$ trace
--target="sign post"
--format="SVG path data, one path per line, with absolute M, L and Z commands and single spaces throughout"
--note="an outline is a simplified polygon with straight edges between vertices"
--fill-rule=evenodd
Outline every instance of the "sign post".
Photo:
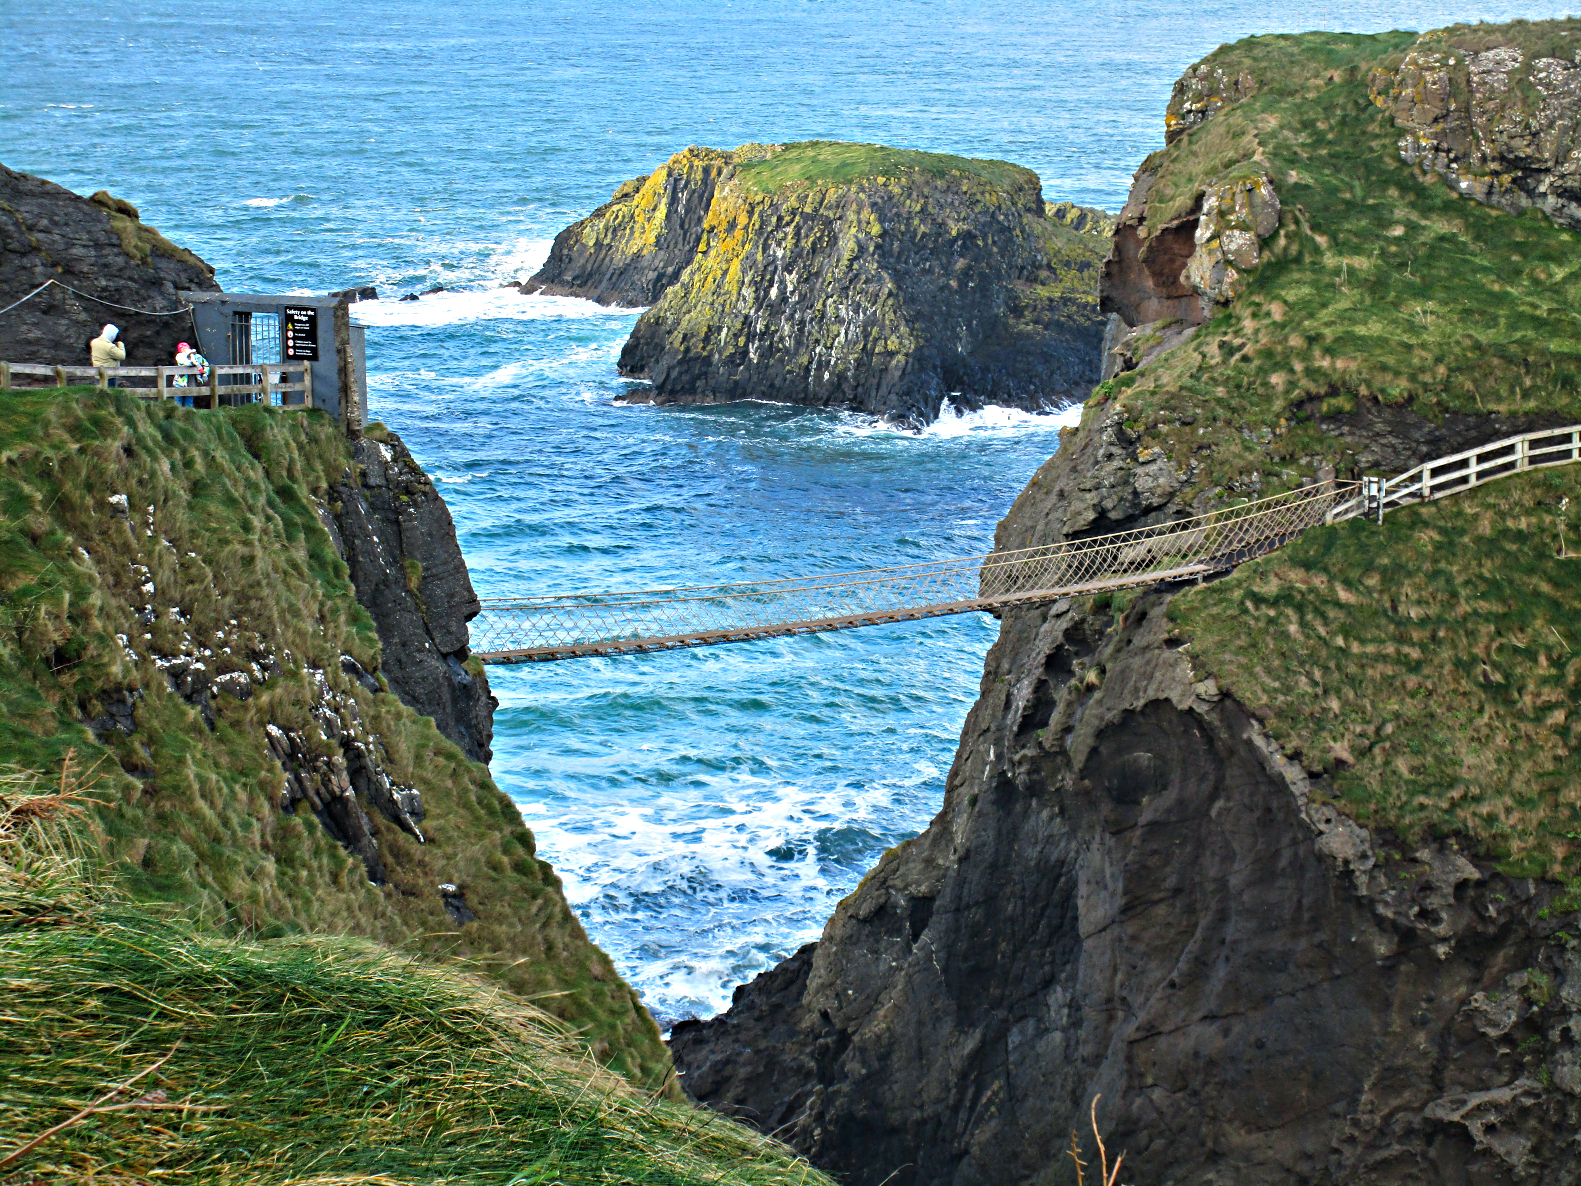
M 318 310 L 310 306 L 288 306 L 283 306 L 284 334 L 283 350 L 285 359 L 315 362 L 319 360 L 318 329 Z

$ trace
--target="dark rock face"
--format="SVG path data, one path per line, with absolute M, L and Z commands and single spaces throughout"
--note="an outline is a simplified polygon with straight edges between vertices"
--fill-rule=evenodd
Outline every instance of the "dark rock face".
M 487 763 L 491 756 L 493 698 L 481 666 L 469 661 L 467 622 L 481 609 L 456 539 L 453 522 L 444 501 L 396 434 L 390 432 L 383 441 L 365 437 L 352 444 L 358 472 L 332 491 L 339 506 L 325 523 L 350 568 L 358 600 L 374 618 L 383 647 L 382 671 L 395 695 L 416 711 L 433 718 L 438 728 L 473 760 Z
M 699 404 L 754 399 L 860 410 L 919 426 L 935 419 L 947 397 L 964 409 L 991 403 L 1034 409 L 1060 407 L 1086 397 L 1098 375 L 1102 323 L 1094 302 L 1098 257 L 1111 220 L 1101 211 L 1062 203 L 1046 212 L 1036 174 L 1001 163 L 912 155 L 925 163 L 896 165 L 853 180 L 829 180 L 815 168 L 820 154 L 846 151 L 853 162 L 876 145 L 747 145 L 728 153 L 694 147 L 678 154 L 652 176 L 625 183 L 607 204 L 557 237 L 549 262 L 521 291 L 582 296 L 602 301 L 649 305 L 620 356 L 621 374 L 648 382 L 623 397 L 629 402 Z M 784 175 L 805 167 L 806 175 L 787 182 L 754 171 L 767 162 Z
M 109 307 L 101 301 L 157 312 L 181 310 L 181 290 L 218 290 L 210 266 L 140 222 L 135 206 L 102 192 L 87 200 L 56 184 L 0 166 L 0 306 L 7 305 L 52 279 L 89 296 L 83 297 L 54 284 L 0 318 L 0 360 L 23 363 L 89 365 L 86 343 L 109 321 L 120 327 L 127 350 L 126 366 L 173 364 L 178 341 L 194 339 L 190 316 L 152 316 Z
M 675 155 L 650 176 L 632 179 L 619 186 L 610 201 L 557 236 L 543 269 L 518 287 L 524 293 L 577 296 L 608 305 L 645 306 L 654 304 L 692 262 L 703 236 L 704 225 L 719 178 L 735 163 L 735 154 L 695 146 Z
M 1520 1050 L 1581 1004 L 1581 960 L 1542 952 L 1541 895 L 1446 846 L 1403 847 L 1370 835 L 1327 805 L 1306 773 L 1283 759 L 1236 703 L 1193 675 L 1188 658 L 1168 645 L 1164 590 L 1140 599 L 1115 632 L 1066 605 L 1007 613 L 937 819 L 921 837 L 891 852 L 838 909 L 820 942 L 742 990 L 724 1017 L 675 1027 L 671 1051 L 693 1097 L 771 1131 L 852 1184 L 1072 1182 L 1062 1151 L 1095 1095 L 1110 1151 L 1126 1150 L 1127 1181 L 1280 1186 L 1310 1183 L 1576 1182 L 1581 1159 L 1563 1137 L 1581 1117 L 1581 1101 L 1538 1076 Z M 1560 1008 L 1542 1009 L 1557 982 Z
M 1581 957 L 1572 947 L 1574 905 L 1553 886 L 1510 877 L 1455 844 L 1368 831 L 1337 810 L 1330 780 L 1287 759 L 1252 715 L 1203 671 L 1166 616 L 1178 586 L 1156 586 L 1116 616 L 1104 598 L 1006 610 L 936 818 L 921 836 L 890 851 L 837 909 L 818 942 L 740 990 L 724 1016 L 675 1026 L 670 1040 L 684 1088 L 705 1104 L 759 1125 L 853 1185 L 1074 1183 L 1066 1148 L 1094 1101 L 1111 1154 L 1126 1151 L 1123 1180 L 1151 1186 L 1515 1186 L 1581 1182 L 1581 1151 L 1571 1138 L 1581 1117 Z M 1212 307 L 1231 300 L 1280 207 L 1266 175 L 1252 168 L 1212 178 L 1147 224 L 1154 174 L 1143 168 L 1118 226 L 1102 285 L 1110 377 L 1219 330 Z M 1237 490 L 1197 481 L 1214 439 L 1177 454 L 1145 444 L 1116 384 L 1034 477 L 996 531 L 996 549 L 1036 547 L 1175 519 L 1213 507 Z M 1307 407 L 1326 464 L 1395 470 L 1542 425 L 1537 419 L 1452 414 L 1431 420 L 1406 408 L 1363 401 L 1342 416 Z M 1195 124 L 1256 85 L 1248 77 L 1202 77 L 1176 94 Z M 1229 427 L 1236 440 L 1268 428 L 1254 422 Z
M 938 178 L 921 172 L 848 185 L 765 196 L 732 179 L 717 189 L 706 237 L 692 266 L 638 322 L 620 358 L 620 373 L 652 383 L 625 398 L 658 403 L 713 403 L 755 398 L 813 406 L 849 408 L 920 425 L 936 419 L 946 398 L 969 409 L 989 403 L 1033 409 L 1059 407 L 1084 398 L 1097 378 L 1102 325 L 1089 299 L 1060 285 L 1061 269 L 1094 276 L 1097 240 L 1046 221 L 1035 181 L 1013 194 L 999 193 L 972 178 Z
M 1370 81 L 1374 101 L 1388 109 L 1404 133 L 1398 145 L 1404 161 L 1445 178 L 1452 188 L 1483 203 L 1514 213 L 1536 206 L 1562 225 L 1581 229 L 1581 21 L 1569 20 L 1492 27 L 1460 26 L 1423 35 L 1395 70 L 1377 70 Z

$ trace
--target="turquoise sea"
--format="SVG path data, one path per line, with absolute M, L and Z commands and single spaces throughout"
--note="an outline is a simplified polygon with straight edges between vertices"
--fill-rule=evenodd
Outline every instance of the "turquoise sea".
M 683 146 L 816 138 L 862 140 L 1016 161 L 1040 172 L 1048 195 L 1118 209 L 1137 163 L 1162 142 L 1162 113 L 1174 78 L 1217 44 L 1251 34 L 1327 27 L 1367 31 L 1566 14 L 1565 4 L 1102 0 L 728 0 L 582 0 L 222 4 L 200 0 L 0 0 L 0 161 L 88 194 L 103 187 L 136 203 L 146 220 L 211 262 L 227 290 L 312 293 L 372 282 L 389 298 L 442 283 L 453 291 L 411 302 L 364 303 L 372 413 L 402 435 L 450 501 L 477 588 L 485 597 L 810 573 L 979 553 L 1019 488 L 1056 446 L 1059 417 L 987 409 L 909 435 L 860 417 L 751 403 L 711 409 L 616 407 L 615 359 L 637 313 L 498 289 L 536 269 L 556 231 Z M 490 669 L 498 698 L 493 774 L 520 806 L 588 929 L 662 1018 L 718 1011 L 736 985 L 810 939 L 882 850 L 921 830 L 932 816 L 997 623 L 977 616 L 643 657 Z

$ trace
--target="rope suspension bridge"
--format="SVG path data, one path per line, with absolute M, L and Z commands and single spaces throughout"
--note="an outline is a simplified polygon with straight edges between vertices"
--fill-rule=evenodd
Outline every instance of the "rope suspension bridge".
M 1171 522 L 1051 545 L 927 563 L 816 576 L 650 590 L 486 600 L 471 626 L 474 653 L 487 664 L 629 654 L 809 633 L 981 611 L 1203 576 L 1225 570 L 1284 545 L 1312 527 L 1363 516 L 1382 518 L 1386 511 L 1463 491 L 1496 478 L 1534 468 L 1581 461 L 1581 425 L 1515 436 L 1421 465 L 1395 478 L 1326 483 Z

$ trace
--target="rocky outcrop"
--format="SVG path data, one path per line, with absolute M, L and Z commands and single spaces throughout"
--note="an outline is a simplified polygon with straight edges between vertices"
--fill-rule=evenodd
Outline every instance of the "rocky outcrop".
M 649 176 L 631 179 L 617 188 L 610 201 L 557 235 L 547 262 L 532 279 L 518 286 L 521 292 L 584 297 L 606 305 L 643 306 L 653 305 L 691 264 L 703 235 L 704 224 L 719 180 L 749 148 L 733 153 L 695 146 L 674 155 Z
M 332 491 L 336 503 L 324 520 L 341 555 L 349 565 L 358 600 L 373 618 L 384 650 L 380 672 L 403 703 L 428 717 L 473 760 L 487 764 L 491 757 L 492 711 L 497 706 L 481 664 L 470 658 L 467 622 L 481 609 L 461 553 L 447 505 L 397 434 L 386 431 L 351 443 L 356 465 Z
M 1061 1153 L 1095 1095 L 1105 1136 L 1138 1182 L 1279 1186 L 1313 1183 L 1559 1182 L 1581 1180 L 1581 1161 L 1564 1136 L 1581 1117 L 1581 1103 L 1528 1059 L 1539 1045 L 1553 1067 L 1581 1058 L 1568 1027 L 1581 1021 L 1581 963 L 1567 949 L 1558 888 L 1507 876 L 1455 843 L 1409 840 L 1361 828 L 1338 809 L 1328 780 L 1285 758 L 1256 718 L 1194 666 L 1166 613 L 1176 586 L 1152 589 L 1120 616 L 1082 599 L 1007 611 L 947 784 L 943 809 L 923 835 L 889 852 L 831 918 L 820 941 L 739 991 L 726 1015 L 673 1028 L 672 1053 L 693 1098 L 773 1132 L 851 1184 L 1068 1182 Z M 1091 417 L 1021 495 L 995 537 L 1000 548 L 1047 544 L 1182 514 L 1183 482 L 1166 459 L 1146 457 L 1120 414 Z M 1417 443 L 1426 447 L 1436 426 L 1420 424 Z
M 690 148 L 644 181 L 624 184 L 611 202 L 558 237 L 549 262 L 523 289 L 651 305 L 638 322 L 619 360 L 622 375 L 648 381 L 624 397 L 631 402 L 712 403 L 752 399 L 859 410 L 918 425 L 935 419 L 946 398 L 965 408 L 991 403 L 1029 408 L 1059 407 L 1084 397 L 1098 377 L 1102 324 L 1095 307 L 1096 271 L 1107 215 L 1065 203 L 1048 214 L 1035 173 L 1010 165 L 858 145 L 818 143 L 743 147 L 730 154 Z
M 141 222 L 136 206 L 101 191 L 87 200 L 57 184 L 0 166 L 0 307 L 11 304 L 52 279 L 58 282 L 0 317 L 0 359 L 13 362 L 88 365 L 86 343 L 109 321 L 121 327 L 128 365 L 159 365 L 173 361 L 178 341 L 193 337 L 191 318 L 182 314 L 181 290 L 218 290 L 211 266 Z M 129 310 L 173 311 L 175 316 L 158 316 Z
M 938 817 L 923 836 L 888 854 L 830 921 L 819 944 L 746 988 L 724 1017 L 675 1027 L 671 1050 L 693 1096 L 771 1130 L 850 1183 L 997 1183 L 1069 1181 L 1061 1151 L 1095 1095 L 1105 1137 L 1139 1183 L 1573 1182 L 1581 1166 L 1564 1136 L 1581 1115 L 1576 1098 L 1533 1077 L 1521 1051 L 1571 1022 L 1581 999 L 1581 967 L 1552 936 L 1548 897 L 1447 845 L 1406 845 L 1367 833 L 1324 802 L 1323 787 L 1279 755 L 1257 723 L 1170 645 L 1164 589 L 1139 600 L 1112 632 L 1070 604 L 1007 614 Z
M 1216 307 L 1233 301 L 1261 260 L 1261 243 L 1278 229 L 1282 209 L 1276 190 L 1262 169 L 1240 165 L 1201 187 L 1188 211 L 1179 217 L 1149 220 L 1149 201 L 1157 175 L 1145 166 L 1136 176 L 1126 205 L 1119 216 L 1110 251 L 1102 267 L 1101 312 L 1120 317 L 1124 329 L 1158 334 L 1173 325 L 1188 327 L 1206 322 Z M 1130 366 L 1108 367 L 1104 377 Z
M 1254 94 L 1257 89 L 1257 81 L 1250 71 L 1229 69 L 1222 63 L 1204 62 L 1191 67 L 1174 85 L 1165 115 L 1165 144 L 1172 144 L 1222 109 Z
M 1402 158 L 1425 172 L 1444 177 L 1453 190 L 1514 214 L 1534 206 L 1562 225 L 1581 229 L 1581 27 L 1574 20 L 1500 26 L 1460 26 L 1423 35 L 1396 68 L 1375 70 L 1370 84 L 1375 103 L 1387 108 L 1404 134 L 1398 143 Z
M 1057 1184 L 1076 1180 L 1064 1150 L 1094 1101 L 1110 1154 L 1126 1150 L 1124 1180 L 1167 1186 L 1428 1186 L 1445 1182 L 1514 1185 L 1581 1182 L 1581 1159 L 1571 1138 L 1581 1113 L 1581 963 L 1574 949 L 1578 900 L 1563 887 L 1510 872 L 1451 826 L 1398 832 L 1358 823 L 1337 783 L 1339 764 L 1275 744 L 1271 710 L 1251 711 L 1224 688 L 1170 616 L 1186 587 L 1164 584 L 1134 596 L 1075 598 L 1006 610 L 935 819 L 922 835 L 888 852 L 835 912 L 818 942 L 740 990 L 727 1014 L 673 1027 L 672 1053 L 693 1098 L 761 1126 L 853 1184 Z M 1238 95 L 1266 94 L 1231 46 L 1176 94 L 1193 119 L 1139 172 L 1102 281 L 1113 372 L 997 529 L 996 550 L 1037 547 L 1178 519 L 1287 482 L 1411 464 L 1578 413 L 1574 402 L 1445 413 L 1439 383 L 1461 359 L 1422 354 L 1420 387 L 1394 390 L 1388 403 L 1335 395 L 1255 402 L 1295 368 L 1269 344 L 1296 340 L 1286 301 L 1298 287 L 1328 280 L 1321 249 L 1355 228 L 1337 220 L 1313 227 L 1273 189 L 1295 166 L 1265 164 L 1255 140 L 1230 169 L 1211 124 Z M 1328 41 L 1312 38 L 1311 74 L 1271 80 L 1300 97 L 1335 72 Z M 1342 648 L 1348 602 L 1336 593 L 1323 644 Z M 1287 627 L 1246 615 L 1243 646 L 1257 655 L 1268 631 Z M 1254 341 L 1266 353 L 1262 371 L 1229 372 Z M 1270 289 L 1269 256 L 1288 262 L 1285 288 Z M 1349 74 L 1358 110 L 1368 110 L 1360 71 Z M 1247 328 L 1257 315 L 1274 328 L 1259 339 Z M 1310 255 L 1288 251 L 1292 223 Z M 1263 112 L 1267 128 L 1301 109 Z

